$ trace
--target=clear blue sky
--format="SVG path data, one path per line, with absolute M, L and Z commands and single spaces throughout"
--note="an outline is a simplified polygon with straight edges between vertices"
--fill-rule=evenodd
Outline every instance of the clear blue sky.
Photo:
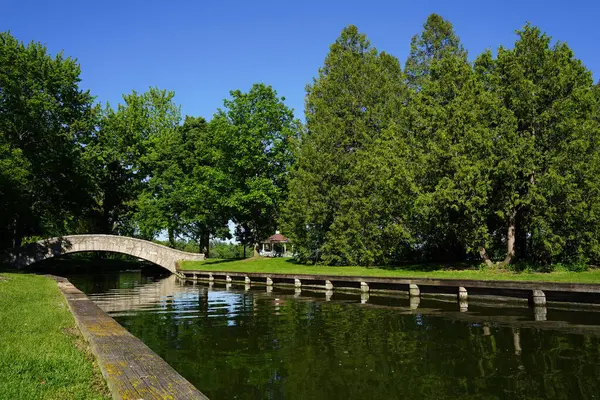
M 44 42 L 53 54 L 64 49 L 65 54 L 79 59 L 82 69 L 82 87 L 89 88 L 98 101 L 116 103 L 130 90 L 144 91 L 150 86 L 173 90 L 184 114 L 210 118 L 232 88 L 247 91 L 254 82 L 270 83 L 294 110 L 302 118 L 305 86 L 315 76 L 331 44 L 345 25 L 355 23 L 376 47 L 397 56 L 403 64 L 408 52 L 411 35 L 419 32 L 428 14 L 435 12 L 450 20 L 472 59 L 484 49 L 512 45 L 516 37 L 514 31 L 530 21 L 555 39 L 568 43 L 575 53 L 594 74 L 595 81 L 600 77 L 599 25 L 600 1 L 512 1 L 344 1 L 175 1 L 111 1 L 26 1 L 2 0 L 0 7 L 0 31 L 10 30 L 18 39 L 27 42 L 32 40 Z

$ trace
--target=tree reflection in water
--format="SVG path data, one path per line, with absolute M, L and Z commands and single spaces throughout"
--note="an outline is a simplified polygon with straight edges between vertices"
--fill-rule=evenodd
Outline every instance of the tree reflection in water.
M 242 285 L 181 285 L 172 278 L 155 281 L 141 277 L 129 279 L 119 275 L 104 291 L 82 277 L 76 278 L 81 286 L 105 293 L 92 296 L 121 323 L 212 399 L 398 399 L 403 398 L 436 399 L 451 398 L 560 399 L 595 398 L 600 392 L 600 326 L 600 312 L 555 312 L 555 316 L 569 316 L 561 320 L 552 319 L 552 310 L 547 313 L 548 321 L 535 322 L 534 311 L 523 306 L 494 308 L 421 299 L 419 304 L 406 298 L 381 298 L 370 296 L 312 293 L 313 297 L 306 291 L 256 288 L 249 290 Z

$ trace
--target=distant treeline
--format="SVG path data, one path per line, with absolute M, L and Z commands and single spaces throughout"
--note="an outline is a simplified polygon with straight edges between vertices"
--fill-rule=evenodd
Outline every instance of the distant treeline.
M 307 86 L 305 124 L 301 124 L 269 85 L 256 84 L 247 92 L 233 91 L 210 121 L 189 116 L 182 120 L 172 92 L 151 88 L 148 92 L 127 94 L 117 108 L 96 105 L 90 93 L 79 90 L 79 66 L 73 59 L 49 55 L 39 43 L 24 45 L 7 33 L 0 34 L 0 247 L 13 246 L 36 237 L 65 233 L 102 232 L 153 238 L 166 231 L 173 247 L 178 239 L 190 240 L 202 250 L 211 248 L 209 240 L 229 238 L 228 221 L 235 222 L 237 241 L 251 247 L 279 228 L 294 242 L 299 261 L 341 265 L 381 265 L 414 260 L 445 261 L 480 260 L 489 266 L 520 262 L 539 265 L 599 263 L 600 254 L 600 87 L 594 84 L 591 74 L 565 43 L 557 42 L 530 24 L 518 31 L 515 45 L 469 58 L 450 22 L 435 14 L 428 18 L 421 33 L 413 37 L 404 69 L 397 57 L 378 51 L 352 24 L 344 29 L 331 48 L 316 78 Z

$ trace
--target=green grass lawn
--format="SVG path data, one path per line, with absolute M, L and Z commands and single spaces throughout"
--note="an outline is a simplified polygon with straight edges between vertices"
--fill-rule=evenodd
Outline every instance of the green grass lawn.
M 295 263 L 292 259 L 280 258 L 264 258 L 260 257 L 242 260 L 209 259 L 204 261 L 183 261 L 180 267 L 183 270 L 204 270 L 242 272 L 273 273 L 334 275 L 351 276 L 398 277 L 464 279 L 495 280 L 549 281 L 556 282 L 600 283 L 600 269 L 586 271 L 582 272 L 558 271 L 547 273 L 521 273 L 484 269 L 480 269 L 476 266 L 464 266 L 460 268 L 437 265 L 424 264 L 382 268 L 378 267 L 361 267 L 355 266 L 341 267 L 306 265 Z
M 82 337 L 64 299 L 57 286 L 56 282 L 46 277 L 26 274 L 0 273 L 0 399 L 107 399 L 111 398 L 104 381 L 86 342 Z

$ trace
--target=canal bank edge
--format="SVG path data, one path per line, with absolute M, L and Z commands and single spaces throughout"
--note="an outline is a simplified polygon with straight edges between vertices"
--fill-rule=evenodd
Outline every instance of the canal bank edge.
M 483 280 L 428 278 L 403 278 L 360 276 L 271 273 L 199 270 L 178 270 L 188 280 L 200 280 L 233 282 L 271 286 L 280 284 L 285 285 L 292 285 L 297 289 L 304 287 L 324 289 L 330 291 L 335 288 L 343 290 L 358 290 L 363 293 L 371 291 L 380 291 L 393 292 L 400 291 L 407 292 L 411 298 L 417 298 L 424 294 L 456 295 L 458 302 L 467 301 L 468 297 L 473 296 L 482 297 L 527 299 L 532 306 L 545 306 L 546 301 L 551 301 L 596 304 L 600 304 L 600 284 L 533 281 Z
M 83 336 L 88 342 L 97 359 L 102 373 L 115 400 L 194 399 L 209 400 L 206 396 L 180 375 L 167 363 L 140 340 L 126 330 L 65 278 L 52 276 L 57 282 L 59 289 L 65 298 L 79 328 Z

